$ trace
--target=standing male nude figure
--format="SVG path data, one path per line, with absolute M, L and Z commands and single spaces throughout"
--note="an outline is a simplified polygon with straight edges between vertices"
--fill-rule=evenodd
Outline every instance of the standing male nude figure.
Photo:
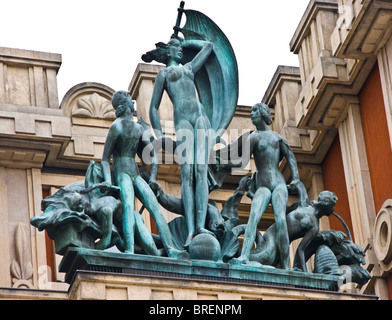
M 148 149 L 142 153 L 152 155 L 151 176 L 150 183 L 155 182 L 158 165 L 155 153 L 153 147 L 148 139 L 143 139 L 143 135 L 145 131 L 143 127 L 132 119 L 132 114 L 134 110 L 134 104 L 127 91 L 118 91 L 113 95 L 112 104 L 116 112 L 117 119 L 113 123 L 110 128 L 105 144 L 102 160 L 101 161 L 105 183 L 112 185 L 112 177 L 110 167 L 110 160 L 113 156 L 113 175 L 115 180 L 115 184 L 120 188 L 120 197 L 123 208 L 123 228 L 125 253 L 134 253 L 134 244 L 136 231 L 140 232 L 137 228 L 137 223 L 134 208 L 134 199 L 136 195 L 153 217 L 158 231 L 164 246 L 169 257 L 178 259 L 187 258 L 188 254 L 184 251 L 180 251 L 174 248 L 169 227 L 165 219 L 160 210 L 159 205 L 153 192 L 150 187 L 140 175 L 135 158 L 140 146 Z

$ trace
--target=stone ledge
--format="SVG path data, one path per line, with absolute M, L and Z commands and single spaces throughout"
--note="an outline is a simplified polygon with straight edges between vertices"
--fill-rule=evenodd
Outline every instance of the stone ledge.
M 65 254 L 59 268 L 59 272 L 66 272 L 65 281 L 71 284 L 74 280 L 77 271 L 84 270 L 84 271 L 107 272 L 121 274 L 193 281 L 217 282 L 224 284 L 233 284 L 259 286 L 272 285 L 284 288 L 303 288 L 336 292 L 338 289 L 339 276 L 307 273 L 290 270 L 285 270 L 264 266 L 254 266 L 242 265 L 240 266 L 217 262 L 196 260 L 191 261 L 141 255 L 133 254 L 127 254 L 111 252 L 80 248 L 70 248 Z
M 139 300 L 138 304 L 143 300 L 158 300 L 163 301 L 180 300 L 184 301 L 207 300 L 231 301 L 238 300 L 346 300 L 377 300 L 377 296 L 348 293 L 325 291 L 310 289 L 284 287 L 271 285 L 256 286 L 251 284 L 241 284 L 237 283 L 194 280 L 176 279 L 159 277 L 119 274 L 106 272 L 88 271 L 77 271 L 73 281 L 68 292 L 69 296 L 69 300 Z
M 69 296 L 68 292 L 66 291 L 49 290 L 29 289 L 4 288 L 3 288 L 0 287 L 0 300 L 68 300 Z

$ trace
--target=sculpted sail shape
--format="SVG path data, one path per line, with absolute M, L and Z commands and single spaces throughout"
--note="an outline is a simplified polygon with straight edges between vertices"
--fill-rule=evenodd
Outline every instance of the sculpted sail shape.
M 184 27 L 179 29 L 184 36 L 186 40 L 201 40 L 208 41 L 214 44 L 214 50 L 202 69 L 196 75 L 195 82 L 200 101 L 203 105 L 210 120 L 212 129 L 220 136 L 229 125 L 234 115 L 238 100 L 239 91 L 238 80 L 238 67 L 236 58 L 230 42 L 218 26 L 208 17 L 202 13 L 194 10 L 183 10 L 186 17 L 186 23 Z M 184 47 L 184 63 L 191 61 L 198 52 Z

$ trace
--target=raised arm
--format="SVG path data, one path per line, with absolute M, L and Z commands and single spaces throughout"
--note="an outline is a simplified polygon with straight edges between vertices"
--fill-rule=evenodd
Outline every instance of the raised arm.
M 158 74 L 156 78 L 152 97 L 150 106 L 150 110 L 149 112 L 151 124 L 157 135 L 158 139 L 162 137 L 163 137 L 163 133 L 160 121 L 159 112 L 158 114 L 158 109 L 160 105 L 164 91 L 165 79 L 164 71 L 163 70 L 158 73 Z
M 184 48 L 193 48 L 201 50 L 199 52 L 190 63 L 192 67 L 192 72 L 196 73 L 200 70 L 207 60 L 213 50 L 213 44 L 207 41 L 195 40 L 185 40 L 182 44 Z

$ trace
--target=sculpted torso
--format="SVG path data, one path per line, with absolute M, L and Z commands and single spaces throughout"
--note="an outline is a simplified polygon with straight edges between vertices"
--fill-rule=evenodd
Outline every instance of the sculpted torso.
M 280 141 L 276 135 L 271 131 L 257 131 L 251 134 L 251 138 L 255 141 L 253 149 L 253 153 L 257 169 L 256 180 L 256 184 L 257 188 L 262 187 L 266 187 L 272 191 L 278 184 L 285 184 L 285 180 L 279 169 L 280 153 Z
M 198 117 L 205 116 L 204 108 L 197 99 L 194 81 L 194 73 L 192 72 L 190 63 L 183 66 L 172 66 L 163 70 L 165 77 L 165 83 L 168 94 L 174 106 L 173 110 L 174 114 L 174 121 L 176 128 L 182 120 L 186 120 L 193 126 L 194 126 Z
M 125 172 L 133 178 L 137 176 L 139 173 L 135 158 L 138 149 L 139 143 L 143 133 L 143 128 L 137 123 L 130 119 L 118 119 L 113 123 L 114 131 L 117 136 L 115 147 L 113 151 L 113 165 L 114 173 L 116 174 L 119 172 Z
M 311 229 L 318 230 L 318 221 L 314 214 L 314 208 L 310 205 L 306 207 L 301 207 L 298 209 L 293 211 L 287 215 L 287 223 L 289 232 L 290 242 L 296 239 L 301 238 Z

